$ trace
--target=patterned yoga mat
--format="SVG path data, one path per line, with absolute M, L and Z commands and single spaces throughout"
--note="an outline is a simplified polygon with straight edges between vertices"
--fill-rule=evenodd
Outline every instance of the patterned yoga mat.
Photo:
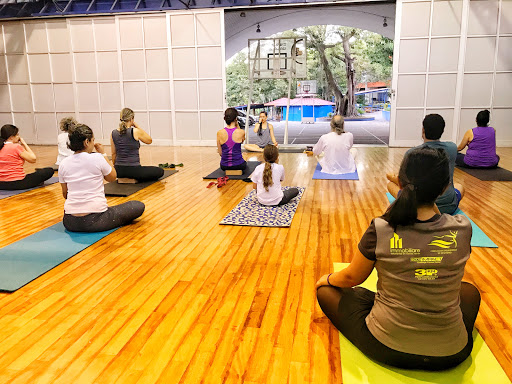
M 260 204 L 257 200 L 256 191 L 253 190 L 219 223 L 225 225 L 252 226 L 269 227 L 288 227 L 290 226 L 299 203 L 303 195 L 305 187 L 295 187 L 299 189 L 299 194 L 287 204 L 282 206 L 265 206 Z M 292 187 L 283 187 L 284 191 Z

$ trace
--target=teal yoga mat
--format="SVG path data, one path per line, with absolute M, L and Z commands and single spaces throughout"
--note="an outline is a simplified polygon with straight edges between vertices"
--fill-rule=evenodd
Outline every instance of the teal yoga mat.
M 342 368 L 343 384 L 418 384 L 425 383 L 448 384 L 482 384 L 486 383 L 499 384 L 511 384 L 507 376 L 483 339 L 475 329 L 473 334 L 474 346 L 470 357 L 458 366 L 449 370 L 438 372 L 400 369 L 380 364 L 368 358 L 340 333 L 340 352 Z M 377 281 L 377 274 L 375 270 L 361 286 L 375 292 Z M 334 263 L 334 271 L 338 271 L 347 267 L 349 263 Z
M 499 247 L 478 227 L 464 212 L 458 209 L 454 214 L 459 214 L 463 215 L 468 218 L 471 224 L 472 228 L 472 233 L 471 246 L 474 247 L 497 248 Z M 386 193 L 387 198 L 390 203 L 394 202 L 395 199 L 393 197 L 390 193 Z
M 66 231 L 61 222 L 54 225 L 16 242 L 0 249 L 0 291 L 13 292 L 65 261 L 86 248 L 100 240 L 118 228 L 104 232 L 90 233 L 75 233 Z

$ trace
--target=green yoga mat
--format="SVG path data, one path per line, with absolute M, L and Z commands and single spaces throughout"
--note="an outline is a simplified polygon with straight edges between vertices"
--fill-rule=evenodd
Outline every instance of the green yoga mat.
M 54 225 L 0 249 L 0 291 L 9 292 L 13 292 L 27 284 L 106 236 L 114 231 L 118 228 L 112 230 L 94 233 L 76 233 L 66 231 L 61 222 Z
M 497 248 L 499 247 L 478 227 L 464 212 L 459 209 L 453 214 L 461 214 L 465 216 L 470 222 L 472 227 L 472 231 L 471 246 L 474 247 Z M 390 193 L 386 193 L 389 202 L 391 203 L 395 201 L 394 197 Z
M 440 372 L 435 372 L 399 369 L 377 363 L 367 357 L 340 333 L 340 350 L 343 384 L 416 384 L 425 383 L 448 384 L 482 384 L 486 383 L 497 384 L 510 384 L 511 382 L 482 338 L 475 329 L 473 334 L 474 344 L 471 356 L 458 366 L 452 369 Z M 361 286 L 370 290 L 376 291 L 377 275 L 375 269 L 365 282 Z M 334 271 L 338 271 L 347 267 L 349 263 L 334 263 Z

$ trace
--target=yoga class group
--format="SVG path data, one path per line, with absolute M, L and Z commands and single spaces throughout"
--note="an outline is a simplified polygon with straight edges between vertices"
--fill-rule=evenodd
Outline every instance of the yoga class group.
M 488 109 L 477 113 L 475 127 L 467 131 L 460 144 L 440 140 L 445 128 L 445 120 L 439 114 L 428 114 L 423 121 L 422 132 L 423 144 L 406 151 L 397 174 L 387 174 L 388 190 L 394 201 L 382 216 L 373 219 L 360 241 L 357 252 L 348 267 L 321 277 L 316 284 L 318 303 L 333 325 L 358 349 L 373 360 L 395 367 L 420 370 L 443 370 L 457 366 L 469 357 L 473 348 L 473 329 L 480 305 L 480 294 L 473 284 L 462 282 L 465 265 L 471 254 L 472 223 L 457 210 L 466 188 L 453 182 L 454 167 L 475 168 L 491 171 L 497 168 L 500 159 L 496 152 L 496 130 L 489 125 L 490 115 Z M 68 117 L 61 120 L 58 141 L 58 178 L 65 201 L 63 223 L 68 232 L 103 232 L 128 224 L 144 214 L 144 202 L 132 201 L 108 207 L 103 182 L 129 186 L 134 183 L 155 182 L 165 176 L 163 167 L 141 165 L 139 154 L 140 143 L 151 144 L 153 139 L 135 120 L 134 112 L 128 108 L 121 110 L 119 126 L 111 132 L 111 160 L 101 144 L 95 142 L 93 129 Z M 263 162 L 246 162 L 242 149 L 246 133 L 238 126 L 237 109 L 228 108 L 224 115 L 226 126 L 216 134 L 221 168 L 213 173 L 231 175 L 252 183 L 256 192 L 252 201 L 257 207 L 252 210 L 234 210 L 235 215 L 242 215 L 250 226 L 251 216 L 282 216 L 288 208 L 292 218 L 298 204 L 289 204 L 299 198 L 299 188 L 282 188 L 285 170 L 279 162 L 279 151 L 272 124 L 267 121 L 267 113 L 262 111 L 254 128 L 258 143 L 244 146 L 248 156 L 262 152 Z M 23 167 L 25 161 L 32 163 L 36 161 L 35 154 L 22 138 L 19 128 L 13 125 L 5 125 L 1 128 L 0 157 L 0 190 L 24 190 L 37 187 L 53 176 L 54 169 L 50 166 L 25 175 Z M 357 173 L 352 133 L 344 131 L 344 117 L 337 115 L 331 119 L 331 132 L 321 136 L 311 153 L 318 159 L 318 174 L 341 180 Z M 375 268 L 378 275 L 378 292 L 357 286 L 368 278 Z M 217 179 L 220 187 L 230 179 L 225 175 Z M 467 147 L 466 155 L 459 152 Z

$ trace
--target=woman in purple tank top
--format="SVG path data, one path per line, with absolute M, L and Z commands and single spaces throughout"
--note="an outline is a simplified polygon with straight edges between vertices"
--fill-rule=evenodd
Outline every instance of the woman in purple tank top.
M 238 112 L 233 108 L 229 108 L 225 112 L 224 119 L 227 125 L 224 129 L 219 130 L 217 133 L 217 140 L 218 152 L 221 157 L 220 166 L 222 170 L 245 170 L 246 166 L 246 162 L 242 155 L 241 147 L 242 143 L 245 139 L 245 131 L 239 128 L 237 120 Z
M 500 159 L 496 152 L 496 132 L 494 128 L 488 126 L 490 118 L 490 113 L 487 109 L 477 113 L 476 121 L 478 126 L 467 131 L 458 147 L 458 151 L 462 150 L 467 146 L 468 148 L 465 155 L 461 153 L 457 154 L 456 164 L 460 167 L 473 168 L 497 168 Z

